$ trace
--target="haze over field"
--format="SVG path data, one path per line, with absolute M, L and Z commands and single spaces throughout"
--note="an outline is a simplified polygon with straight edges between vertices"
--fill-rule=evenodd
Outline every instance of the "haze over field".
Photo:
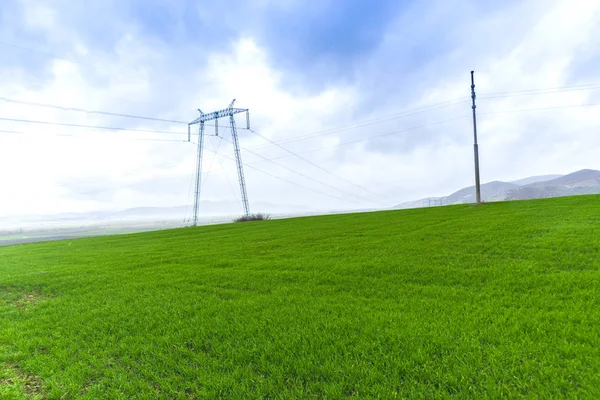
M 50 240 L 133 232 L 190 226 L 193 211 L 189 205 L 177 207 L 142 207 L 124 210 L 42 215 L 17 215 L 9 217 L 0 217 L 0 245 L 45 240 Z M 486 202 L 510 200 L 521 200 L 589 194 L 600 194 L 600 171 L 590 170 L 583 170 L 565 175 L 547 175 L 524 178 L 511 182 L 490 182 L 482 185 L 482 199 Z M 223 201 L 219 202 L 203 201 L 200 206 L 199 225 L 205 225 L 231 222 L 242 213 L 239 202 Z M 353 210 L 321 210 L 317 203 L 313 207 L 283 206 L 266 203 L 254 203 L 254 211 L 266 213 L 277 219 L 298 216 L 348 212 L 371 211 L 375 209 L 360 208 Z M 471 186 L 457 191 L 447 196 L 426 198 L 397 205 L 393 208 L 415 208 L 456 204 L 474 203 L 475 189 Z

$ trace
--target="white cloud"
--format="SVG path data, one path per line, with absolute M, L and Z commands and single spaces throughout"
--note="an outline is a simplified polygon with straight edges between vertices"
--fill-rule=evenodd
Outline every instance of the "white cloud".
M 319 92 L 293 90 L 285 86 L 286 71 L 275 69 L 271 54 L 251 36 L 245 35 L 219 51 L 204 52 L 200 43 L 178 48 L 146 38 L 132 27 L 114 44 L 114 52 L 97 51 L 74 32 L 85 27 L 62 26 L 56 17 L 61 11 L 38 1 L 28 0 L 25 16 L 28 28 L 46 32 L 50 41 L 70 50 L 68 59 L 42 59 L 50 65 L 48 78 L 33 86 L 29 83 L 31 68 L 0 67 L 1 96 L 27 101 L 172 119 L 193 120 L 196 107 L 208 112 L 225 107 L 235 97 L 239 107 L 250 108 L 253 129 L 299 154 L 322 147 L 322 151 L 306 153 L 306 157 L 331 172 L 392 200 L 390 204 L 431 195 L 442 195 L 472 183 L 472 135 L 468 102 L 411 116 L 287 143 L 288 139 L 459 97 L 468 100 L 468 70 L 476 68 L 483 180 L 508 180 L 536 174 L 565 173 L 581 168 L 600 168 L 597 159 L 600 142 L 595 131 L 599 107 L 566 108 L 549 111 L 486 114 L 499 111 L 591 103 L 591 90 L 485 100 L 485 93 L 564 86 L 589 82 L 572 82 L 572 72 L 579 62 L 597 53 L 600 2 L 586 1 L 522 2 L 491 15 L 469 15 L 486 35 L 466 37 L 464 41 L 403 75 L 387 76 L 391 62 L 402 62 L 402 54 L 392 53 L 406 30 L 400 23 L 392 25 L 378 49 L 366 57 L 350 85 L 332 84 Z M 186 204 L 195 161 L 195 145 L 186 143 L 143 141 L 139 139 L 186 139 L 186 125 L 117 118 L 0 102 L 0 117 L 89 125 L 125 126 L 140 129 L 176 131 L 182 135 L 106 131 L 1 121 L 0 130 L 24 131 L 23 135 L 0 133 L 0 171 L 0 186 L 6 194 L 0 198 L 0 214 L 40 213 Z M 250 200 L 317 206 L 322 209 L 356 206 L 310 192 L 246 168 Z M 242 151 L 244 162 L 267 172 L 335 196 L 344 196 L 324 185 L 331 185 L 364 198 L 372 195 L 292 156 L 276 161 L 326 184 L 319 184 Z M 204 168 L 212 170 L 203 191 L 205 199 L 233 199 L 230 183 L 238 190 L 234 163 L 206 152 Z M 241 129 L 242 146 L 271 159 L 290 154 Z M 338 147 L 332 145 L 465 115 L 465 119 Z M 462 30 L 468 21 L 448 21 L 440 28 L 432 17 L 427 29 Z M 229 143 L 221 142 L 221 153 L 233 157 Z M 216 148 L 219 139 L 207 138 L 207 149 Z M 494 33 L 485 29 L 485 24 L 502 29 Z M 513 23 L 518 27 L 519 34 L 510 31 Z M 465 59 L 473 47 L 479 51 Z

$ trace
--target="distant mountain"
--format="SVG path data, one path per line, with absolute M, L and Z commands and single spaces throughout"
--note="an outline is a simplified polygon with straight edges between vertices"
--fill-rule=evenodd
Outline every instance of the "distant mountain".
M 190 219 L 193 213 L 193 206 L 189 206 L 161 207 L 141 207 L 115 211 L 105 210 L 86 212 L 72 212 L 56 214 L 38 215 L 15 215 L 0 217 L 0 228 L 8 226 L 37 226 L 41 224 L 48 225 L 70 225 L 84 223 L 100 223 L 124 221 L 161 221 Z M 200 202 L 200 216 L 204 218 L 224 220 L 228 221 L 233 217 L 243 214 L 240 203 L 233 201 L 210 201 L 206 200 Z M 305 214 L 315 211 L 307 207 L 291 205 L 280 205 L 264 202 L 256 202 L 250 204 L 252 212 L 261 212 L 274 215 L 288 213 Z
M 481 185 L 481 196 L 483 201 L 497 201 L 504 200 L 508 192 L 511 190 L 520 187 L 516 184 L 498 181 L 494 181 Z M 454 204 L 475 203 L 475 186 L 470 187 L 464 188 L 444 198 L 443 201 L 446 204 Z
M 112 214 L 111 217 L 122 218 L 135 218 L 140 217 L 144 218 L 151 217 L 159 217 L 164 218 L 173 217 L 180 218 L 186 215 L 190 216 L 193 211 L 193 206 L 162 207 L 141 207 L 128 209 Z M 242 208 L 240 203 L 233 201 L 201 201 L 199 208 L 202 215 L 239 215 L 243 214 Z M 304 212 L 311 210 L 306 207 L 290 205 L 280 205 L 264 202 L 250 203 L 251 212 L 279 213 L 292 212 Z
M 482 200 L 486 202 L 509 200 L 519 200 L 587 194 L 600 194 L 600 171 L 588 169 L 584 169 L 567 175 L 547 175 L 530 177 L 511 182 L 494 181 L 481 185 Z M 413 208 L 442 205 L 470 203 L 475 203 L 475 187 L 471 186 L 460 190 L 444 197 L 433 197 L 399 204 L 394 208 Z
M 579 186 L 584 186 L 597 185 L 600 177 L 600 171 L 588 169 L 584 169 L 546 182 L 541 182 L 544 184 L 560 185 Z
M 506 198 L 508 200 L 519 200 L 537 198 L 557 197 L 587 194 L 600 194 L 600 171 L 585 169 L 554 179 L 547 181 L 533 183 L 529 185 L 523 186 L 509 192 Z
M 433 197 L 413 201 L 406 202 L 393 207 L 403 209 L 456 204 L 475 203 L 475 186 L 471 186 L 459 190 L 445 197 Z M 481 185 L 482 200 L 487 202 L 504 200 L 509 191 L 519 187 L 518 184 L 498 181 L 494 181 Z
M 562 175 L 557 174 L 553 174 L 551 175 L 547 175 L 535 176 L 522 179 L 515 181 L 510 182 L 512 183 L 521 186 L 523 186 L 535 183 L 547 181 L 558 178 L 564 176 Z

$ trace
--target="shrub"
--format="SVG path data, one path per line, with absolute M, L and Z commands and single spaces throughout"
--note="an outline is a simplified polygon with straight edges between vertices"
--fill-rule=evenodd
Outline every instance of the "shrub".
M 235 219 L 234 222 L 247 222 L 251 221 L 270 220 L 271 216 L 267 214 L 261 213 L 256 213 L 258 214 L 253 214 L 245 215 Z

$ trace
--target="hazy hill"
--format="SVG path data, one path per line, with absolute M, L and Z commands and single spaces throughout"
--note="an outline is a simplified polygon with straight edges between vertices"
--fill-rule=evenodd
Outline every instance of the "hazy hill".
M 516 200 L 567 196 L 587 194 L 600 194 L 600 171 L 585 169 L 552 180 L 534 183 L 520 187 L 509 192 L 506 197 L 507 200 Z
M 510 183 L 516 184 L 520 186 L 523 186 L 535 183 L 547 181 L 561 177 L 564 175 L 554 174 L 550 174 L 552 175 L 548 175 L 534 176 L 513 181 Z
M 539 183 L 538 185 L 559 185 L 588 186 L 595 186 L 599 184 L 600 180 L 600 171 L 588 169 L 584 169 L 552 180 Z
M 497 201 L 504 200 L 507 194 L 510 190 L 520 187 L 516 184 L 498 181 L 494 181 L 481 185 L 481 193 L 483 201 Z M 444 204 L 456 204 L 471 203 L 475 202 L 475 186 L 464 188 L 444 198 Z
M 458 204 L 475 203 L 475 186 L 471 186 L 459 190 L 447 196 L 441 197 L 431 197 L 403 203 L 396 206 L 395 208 L 415 208 L 432 206 Z M 482 197 L 483 201 L 489 202 L 494 201 L 500 201 L 505 199 L 509 191 L 520 187 L 519 184 L 499 181 L 494 181 L 481 185 Z
M 0 217 L 0 223 L 7 222 L 25 222 L 38 221 L 42 222 L 51 221 L 84 221 L 134 219 L 157 219 L 183 218 L 191 215 L 194 207 L 190 206 L 158 207 L 140 207 L 114 211 L 104 210 L 85 212 L 74 212 L 54 214 L 36 215 L 13 215 Z M 243 213 L 240 203 L 233 201 L 210 201 L 206 200 L 200 202 L 200 211 L 203 216 L 226 215 L 237 215 Z M 264 202 L 250 203 L 252 212 L 282 213 L 289 212 L 294 213 L 311 211 L 311 209 L 306 207 L 291 205 L 281 205 Z
M 121 227 L 127 225 L 136 231 L 143 224 L 160 222 L 161 224 L 167 222 L 172 226 L 182 225 L 190 220 L 193 214 L 193 206 L 189 206 L 161 207 L 141 207 L 122 210 L 104 210 L 85 212 L 75 212 L 39 215 L 34 214 L 28 215 L 16 215 L 0 216 L 0 235 L 15 231 L 15 229 L 23 229 L 28 231 L 40 229 L 47 229 L 117 225 Z M 205 200 L 200 203 L 200 217 L 202 224 L 206 223 L 225 222 L 230 221 L 235 217 L 243 214 L 240 203 L 233 201 L 211 201 Z M 281 205 L 264 202 L 256 202 L 250 204 L 252 212 L 264 212 L 276 216 L 291 214 L 298 215 L 304 215 L 314 213 L 310 208 L 306 207 L 290 205 Z
M 585 194 L 600 194 L 600 171 L 588 169 L 584 169 L 567 175 L 546 175 L 529 177 L 511 182 L 496 181 L 482 184 L 481 188 L 483 201 L 488 202 L 508 200 L 520 200 L 540 198 L 558 197 Z M 429 206 L 471 203 L 475 203 L 475 187 L 471 186 L 459 190 L 445 197 L 432 197 L 404 203 L 397 205 L 396 208 L 413 208 Z

